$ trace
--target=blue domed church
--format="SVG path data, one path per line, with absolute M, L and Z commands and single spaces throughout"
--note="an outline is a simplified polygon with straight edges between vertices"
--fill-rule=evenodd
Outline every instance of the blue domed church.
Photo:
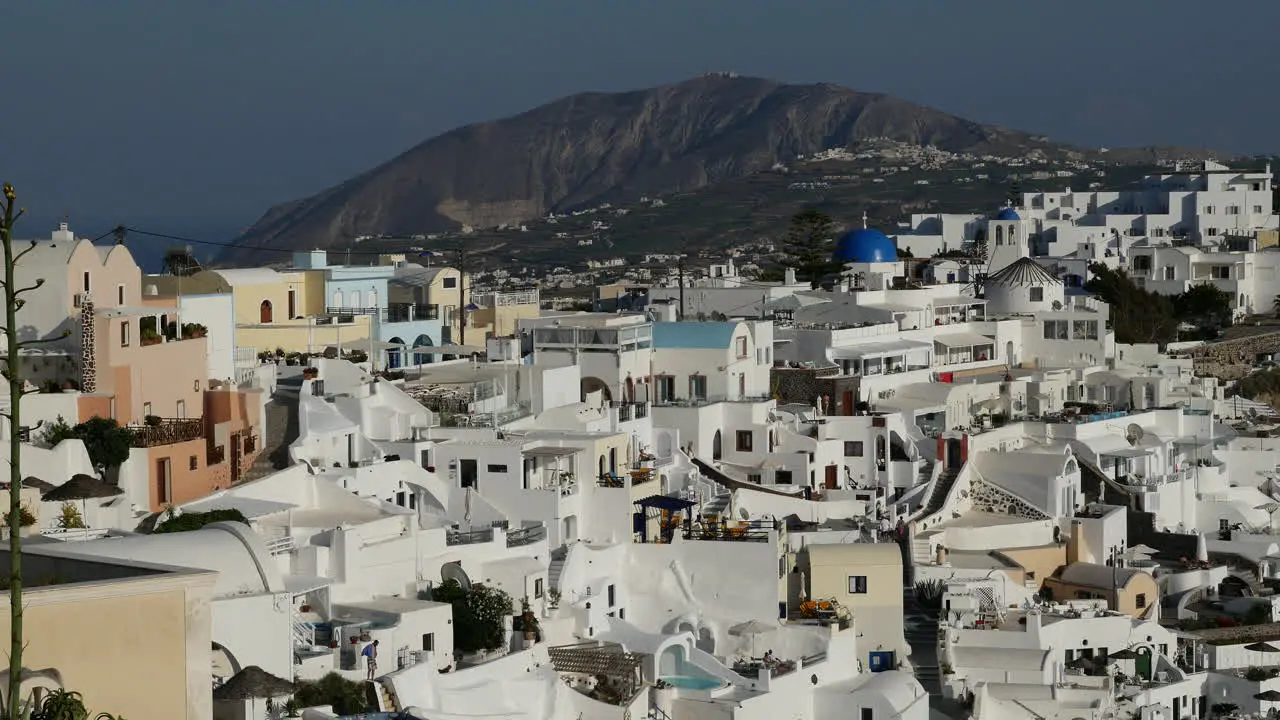
M 903 275 L 903 267 L 899 259 L 896 243 L 881 231 L 867 226 L 867 214 L 863 213 L 863 227 L 846 232 L 837 242 L 832 257 L 835 262 L 844 266 L 843 276 L 851 280 L 851 285 L 854 289 L 871 290 L 885 289 L 891 285 L 893 277 Z

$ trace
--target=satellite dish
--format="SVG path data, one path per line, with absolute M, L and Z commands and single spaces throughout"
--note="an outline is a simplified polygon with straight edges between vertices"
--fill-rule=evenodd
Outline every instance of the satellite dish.
M 444 563 L 441 567 L 441 575 L 442 581 L 446 583 L 451 580 L 456 581 L 462 590 L 467 592 L 471 587 L 471 582 L 468 575 L 462 568 L 459 561 Z
M 1130 423 L 1126 429 L 1126 438 L 1131 446 L 1135 445 L 1143 439 L 1145 432 L 1141 426 L 1135 423 Z

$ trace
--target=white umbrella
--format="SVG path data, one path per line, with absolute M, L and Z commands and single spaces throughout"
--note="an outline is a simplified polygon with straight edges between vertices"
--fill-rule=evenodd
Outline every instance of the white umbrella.
M 753 619 L 731 627 L 728 632 L 731 636 L 747 637 L 751 637 L 752 643 L 752 656 L 756 654 L 755 640 L 758 635 L 767 633 L 777 629 L 777 625 L 773 623 L 769 623 Z

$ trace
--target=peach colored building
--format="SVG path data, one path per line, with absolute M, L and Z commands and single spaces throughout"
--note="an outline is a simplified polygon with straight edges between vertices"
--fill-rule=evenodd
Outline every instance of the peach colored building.
M 77 422 L 96 416 L 109 417 L 134 428 L 138 439 L 130 462 L 147 466 L 147 496 L 130 499 L 155 511 L 171 504 L 187 502 L 234 483 L 253 462 L 262 444 L 261 390 L 237 390 L 209 377 L 207 328 L 184 322 L 175 298 L 142 297 L 142 272 L 126 245 L 96 246 L 86 239 L 76 239 L 64 223 L 49 241 L 36 241 L 17 266 L 21 284 L 35 287 L 18 313 L 19 333 L 23 338 L 52 340 L 43 350 L 24 359 L 24 378 L 48 391 L 79 390 Z

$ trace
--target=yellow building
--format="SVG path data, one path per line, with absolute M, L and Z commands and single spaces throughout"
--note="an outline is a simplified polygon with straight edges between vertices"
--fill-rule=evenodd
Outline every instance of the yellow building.
M 446 343 L 482 347 L 487 338 L 513 335 L 519 319 L 539 317 L 540 312 L 540 296 L 537 288 L 503 291 L 472 292 L 472 279 L 453 267 L 426 267 L 410 263 L 400 263 L 390 284 L 390 298 L 395 302 L 438 306 Z M 382 262 L 399 263 L 395 256 L 384 256 Z
M 124 561 L 101 562 L 47 546 L 24 547 L 23 570 L 28 587 L 24 589 L 24 663 L 23 702 L 37 701 L 50 691 L 64 689 L 80 693 L 91 717 L 103 711 L 132 720 L 209 720 L 212 716 L 210 600 L 217 573 Z M 11 629 L 7 592 L 0 595 L 0 634 L 7 638 Z M 8 700 L 7 664 L 0 687 L 0 705 Z M 7 545 L 0 554 L 8 563 Z
M 849 543 L 845 544 L 809 544 L 801 552 L 796 565 L 805 575 L 804 589 L 808 599 L 814 601 L 834 601 L 849 610 L 859 637 L 859 655 L 871 670 L 892 669 L 906 654 L 903 620 L 903 575 L 901 550 L 896 543 Z
M 1105 599 L 1112 610 L 1139 618 L 1151 617 L 1159 601 L 1158 587 L 1153 576 L 1149 573 L 1129 568 L 1117 568 L 1093 563 L 1075 562 L 1062 567 L 1052 577 L 1045 579 L 1044 588 L 1055 601 L 1065 601 L 1079 599 Z
M 338 346 L 370 338 L 371 316 L 360 314 L 326 314 L 326 273 L 325 269 L 277 271 L 269 268 L 205 270 L 188 277 L 150 276 L 146 282 L 163 295 L 231 294 L 236 328 L 236 345 L 264 351 L 279 349 L 316 354 L 331 346 Z

